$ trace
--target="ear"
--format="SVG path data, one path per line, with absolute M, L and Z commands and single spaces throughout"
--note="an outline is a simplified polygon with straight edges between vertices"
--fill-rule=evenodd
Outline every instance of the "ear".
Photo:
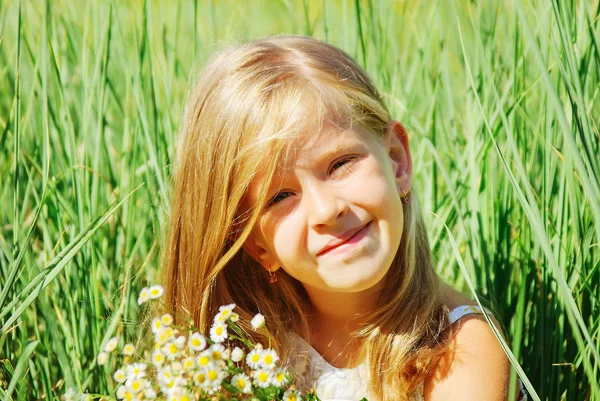
M 269 251 L 262 240 L 258 238 L 257 234 L 253 232 L 249 236 L 244 243 L 243 247 L 244 251 L 263 267 L 265 270 L 273 272 L 277 270 L 281 267 L 279 262 L 275 256 Z
M 386 149 L 392 163 L 398 194 L 402 197 L 409 193 L 411 187 L 412 175 L 412 164 L 407 133 L 403 125 L 399 122 L 395 120 L 391 120 L 386 127 L 385 138 Z

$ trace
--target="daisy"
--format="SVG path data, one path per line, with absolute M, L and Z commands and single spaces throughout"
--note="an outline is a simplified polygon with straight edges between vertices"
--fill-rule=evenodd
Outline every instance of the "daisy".
M 155 366 L 159 367 L 160 366 L 164 363 L 165 359 L 165 354 L 163 353 L 159 350 L 155 350 L 153 353 L 152 358 L 152 362 Z
M 127 378 L 130 379 L 140 379 L 145 377 L 146 375 L 146 364 L 144 363 L 135 363 L 132 365 L 127 365 L 126 369 L 127 373 Z
M 150 291 L 148 287 L 145 287 L 140 291 L 139 296 L 137 301 L 138 305 L 141 305 L 146 302 L 150 299 Z
M 186 339 L 185 336 L 178 336 L 174 341 L 174 342 L 179 349 L 183 349 L 184 348 L 186 343 Z
M 126 380 L 126 374 L 124 370 L 123 369 L 119 369 L 115 371 L 113 377 L 116 382 L 120 383 L 124 383 Z
M 149 288 L 149 295 L 150 299 L 156 299 L 160 298 L 163 294 L 164 292 L 164 288 L 160 285 L 154 285 Z
M 175 390 L 175 391 L 171 392 L 170 396 L 169 396 L 168 400 L 177 401 L 188 401 L 192 400 L 190 392 L 187 389 L 180 387 Z
M 254 371 L 253 375 L 254 383 L 259 387 L 264 388 L 268 387 L 271 383 L 271 378 L 269 374 L 269 371 L 264 369 L 259 369 L 255 371 Z
M 197 332 L 194 332 L 190 337 L 188 341 L 188 346 L 191 350 L 196 351 L 202 351 L 206 346 L 207 345 L 205 337 L 201 334 Z
M 189 356 L 183 359 L 183 370 L 187 372 L 192 370 L 194 369 L 196 365 L 195 360 L 193 356 Z
M 135 348 L 133 344 L 129 343 L 124 345 L 122 353 L 124 354 L 122 355 L 130 356 L 134 354 L 135 350 Z
M 139 399 L 135 394 L 130 391 L 129 391 L 123 386 L 124 387 L 123 392 L 122 391 L 123 397 L 121 397 L 127 401 L 136 401 Z
M 283 396 L 283 401 L 300 401 L 301 399 L 300 393 L 296 390 L 294 390 L 290 389 L 285 392 Z
M 129 378 L 125 383 L 126 388 L 137 394 L 137 393 L 144 390 L 146 386 L 146 380 L 137 378 Z
M 172 372 L 176 375 L 180 376 L 183 371 L 183 364 L 180 362 L 176 360 L 171 365 Z
M 274 371 L 272 380 L 273 384 L 274 385 L 278 387 L 282 387 L 286 385 L 288 382 L 287 372 L 284 370 L 280 368 L 278 368 L 278 369 Z
M 210 330 L 210 337 L 212 341 L 216 343 L 220 343 L 224 341 L 228 336 L 227 327 L 227 325 L 223 323 L 214 323 Z
M 100 352 L 97 357 L 97 361 L 98 365 L 104 365 L 107 363 L 108 359 L 108 354 L 105 352 Z
M 172 388 L 173 387 L 175 383 L 175 379 L 173 374 L 170 368 L 168 367 L 167 367 L 159 371 L 158 376 L 159 384 L 168 388 Z
M 151 324 L 152 330 L 152 332 L 156 334 L 157 333 L 158 333 L 163 326 L 160 318 L 156 317 L 154 318 L 153 319 Z
M 206 376 L 208 381 L 208 385 L 210 389 L 214 391 L 218 391 L 222 382 L 226 375 L 226 373 L 214 366 L 213 366 L 206 370 Z
M 163 346 L 161 350 L 166 356 L 169 360 L 173 360 L 180 356 L 181 352 L 178 346 L 173 342 L 169 342 L 164 345 Z
M 200 386 L 202 389 L 208 382 L 206 371 L 202 370 L 195 373 L 194 372 L 193 379 L 196 386 Z
M 211 352 L 208 350 L 204 350 L 197 358 L 197 365 L 203 368 L 208 367 L 211 363 Z
M 124 385 L 120 385 L 117 390 L 116 393 L 116 395 L 118 399 L 122 399 L 125 398 L 125 397 L 127 390 L 125 386 Z
M 276 366 L 275 365 L 279 358 L 277 354 L 274 350 L 270 349 L 267 349 L 262 352 L 262 357 L 260 362 L 261 366 L 265 368 L 266 369 L 272 369 Z
M 161 346 L 167 343 L 173 336 L 173 330 L 169 327 L 164 327 L 160 329 L 160 331 L 156 333 L 155 338 L 155 342 Z
M 246 362 L 248 366 L 252 369 L 257 369 L 260 367 L 260 363 L 262 359 L 262 350 L 255 348 L 246 356 Z
M 115 350 L 118 344 L 118 338 L 116 337 L 111 337 L 113 338 L 109 339 L 104 348 L 104 351 L 108 353 L 109 353 Z
M 239 374 L 234 375 L 231 380 L 231 384 L 238 390 L 243 393 L 247 394 L 251 392 L 251 383 L 250 379 L 247 375 L 243 373 L 239 373 Z
M 211 359 L 216 362 L 220 361 L 224 359 L 225 359 L 226 354 L 226 350 L 224 346 L 220 344 L 213 344 L 209 349 Z
M 173 317 L 170 313 L 166 313 L 161 317 L 161 321 L 164 326 L 170 326 L 173 322 Z
M 221 315 L 224 320 L 226 320 L 230 318 L 236 305 L 234 304 L 228 304 L 230 305 L 220 306 L 219 309 L 219 315 Z
M 245 355 L 243 350 L 241 348 L 237 347 L 235 347 L 233 351 L 231 353 L 231 360 L 234 362 L 239 362 L 243 359 Z
M 265 324 L 265 319 L 263 315 L 259 313 L 252 318 L 251 323 L 252 327 L 256 330 L 263 327 Z

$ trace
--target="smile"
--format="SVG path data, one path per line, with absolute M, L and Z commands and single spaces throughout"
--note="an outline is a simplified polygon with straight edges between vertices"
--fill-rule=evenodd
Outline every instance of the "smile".
M 371 221 L 353 233 L 351 232 L 354 230 L 350 230 L 347 234 L 349 235 L 347 239 L 342 238 L 331 243 L 325 246 L 317 255 L 317 257 L 322 257 L 320 256 L 342 253 L 352 248 L 362 240 L 365 236 L 372 222 Z

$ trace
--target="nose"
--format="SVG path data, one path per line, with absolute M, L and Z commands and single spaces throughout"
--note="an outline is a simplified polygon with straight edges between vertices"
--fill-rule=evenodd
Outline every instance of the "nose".
M 321 183 L 312 186 L 304 192 L 304 197 L 307 202 L 308 221 L 310 226 L 314 228 L 322 228 L 335 223 L 337 219 L 344 216 L 348 210 L 348 203 L 340 192 L 340 188 L 333 188 L 325 183 Z

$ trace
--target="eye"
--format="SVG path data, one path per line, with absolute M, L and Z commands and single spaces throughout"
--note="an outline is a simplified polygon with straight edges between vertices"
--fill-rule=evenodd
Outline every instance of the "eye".
M 332 165 L 330 170 L 330 174 L 342 168 L 347 168 L 350 166 L 351 162 L 357 159 L 357 156 L 344 156 L 344 157 L 335 161 Z
M 266 206 L 267 208 L 273 205 L 282 201 L 288 197 L 292 195 L 292 192 L 287 191 L 283 191 L 278 193 L 270 200 L 269 200 Z

